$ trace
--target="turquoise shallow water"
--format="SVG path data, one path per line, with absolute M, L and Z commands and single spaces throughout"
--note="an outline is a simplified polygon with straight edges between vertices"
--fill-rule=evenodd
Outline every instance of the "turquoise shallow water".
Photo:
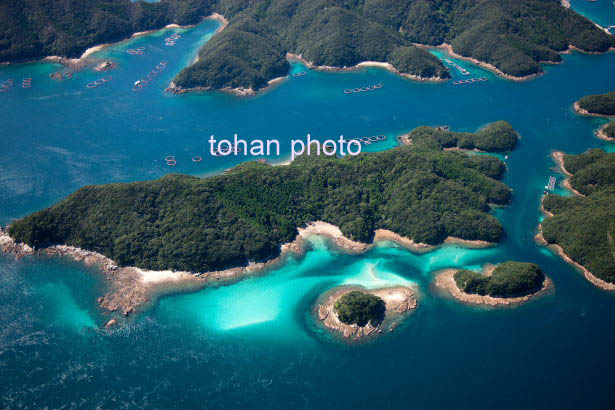
M 198 46 L 212 35 L 218 23 L 206 22 L 182 33 L 174 48 L 164 46 L 164 38 L 176 30 L 136 38 L 96 53 L 95 58 L 111 58 L 119 62 L 110 81 L 90 90 L 85 85 L 102 76 L 88 69 L 58 83 L 47 76 L 60 67 L 49 62 L 0 67 L 0 80 L 15 78 L 15 88 L 1 95 L 0 224 L 53 203 L 85 184 L 155 178 L 173 171 L 207 176 L 247 159 L 204 155 L 209 135 L 280 139 L 284 160 L 289 156 L 290 140 L 310 134 L 319 138 L 386 134 L 389 140 L 368 146 L 369 151 L 394 146 L 393 136 L 421 125 L 449 125 L 453 130 L 471 131 L 500 118 L 509 121 L 523 136 L 518 148 L 509 156 L 505 182 L 514 189 L 513 205 L 493 211 L 505 227 L 507 239 L 495 248 L 479 250 L 448 246 L 419 256 L 386 242 L 362 255 L 347 255 L 330 248 L 322 238 L 313 238 L 305 257 L 289 259 L 276 270 L 229 286 L 164 297 L 150 310 L 110 333 L 98 330 L 106 318 L 95 303 L 106 287 L 95 271 L 64 259 L 26 258 L 19 261 L 0 255 L 0 324 L 0 404 L 6 408 L 225 408 L 240 409 L 285 408 L 437 409 L 446 408 L 611 408 L 615 403 L 611 380 L 615 356 L 614 295 L 596 289 L 553 253 L 534 244 L 533 238 L 540 215 L 536 207 L 553 165 L 548 156 L 555 149 L 578 154 L 590 147 L 614 148 L 592 134 L 604 120 L 575 116 L 571 104 L 583 95 L 612 90 L 615 53 L 596 55 L 566 54 L 562 65 L 545 67 L 546 75 L 523 83 L 508 82 L 466 62 L 456 62 L 487 82 L 469 85 L 426 84 L 407 81 L 377 68 L 348 73 L 309 72 L 305 77 L 292 77 L 266 94 L 244 99 L 218 93 L 170 95 L 162 91 L 175 74 L 194 58 Z M 339 284 L 358 284 L 368 287 L 412 283 L 420 290 L 419 308 L 396 333 L 373 342 L 352 347 L 333 339 L 313 324 L 310 308 L 321 293 Z M 433 271 L 456 265 L 473 268 L 510 259 L 537 262 L 556 284 L 554 293 L 515 309 L 485 309 L 465 306 L 437 294 L 431 286 Z M 140 93 L 131 92 L 131 85 L 164 59 L 168 67 Z M 342 90 L 381 82 L 385 85 L 377 91 L 347 95 Z M 178 165 L 169 168 L 162 159 L 174 154 Z M 32 77 L 32 88 L 24 89 L 19 86 L 23 77 Z M 145 47 L 144 55 L 128 55 L 126 49 Z M 202 163 L 191 162 L 193 155 L 203 155 Z

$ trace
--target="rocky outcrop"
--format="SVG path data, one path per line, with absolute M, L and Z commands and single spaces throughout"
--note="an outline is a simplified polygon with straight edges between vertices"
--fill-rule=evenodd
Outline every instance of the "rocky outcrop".
M 18 259 L 24 256 L 34 254 L 34 249 L 26 244 L 20 243 L 16 243 L 0 226 L 0 249 L 2 252 L 14 254 Z

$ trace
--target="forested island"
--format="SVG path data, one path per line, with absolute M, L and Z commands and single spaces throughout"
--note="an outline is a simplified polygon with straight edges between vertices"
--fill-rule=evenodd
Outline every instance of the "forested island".
M 71 0 L 60 2 L 37 0 L 7 0 L 0 4 L 0 61 L 20 61 L 48 56 L 77 57 L 87 48 L 103 43 L 115 42 L 128 37 L 135 32 L 161 28 L 168 24 L 195 24 L 204 16 L 219 13 L 229 20 L 228 26 L 203 46 L 199 53 L 200 59 L 177 76 L 174 82 L 178 87 L 226 88 L 263 89 L 271 79 L 286 75 L 289 68 L 286 53 L 297 54 L 317 66 L 351 67 L 365 61 L 388 62 L 399 72 L 422 78 L 442 79 L 451 76 L 439 60 L 414 44 L 434 46 L 449 44 L 459 55 L 487 63 L 500 72 L 515 77 L 522 77 L 542 72 L 539 62 L 559 62 L 561 58 L 558 53 L 567 50 L 570 45 L 589 52 L 604 52 L 615 44 L 614 38 L 577 13 L 561 6 L 559 0 L 421 0 L 350 2 L 339 0 L 306 0 L 302 1 L 262 0 L 239 2 L 231 0 L 162 0 L 156 3 L 134 2 L 127 0 L 94 0 L 86 2 Z
M 538 265 L 531 263 L 526 263 L 509 261 L 499 265 L 493 270 L 489 276 L 480 274 L 476 272 L 468 270 L 459 270 L 454 274 L 454 278 L 457 285 L 463 292 L 472 294 L 487 295 L 494 297 L 508 298 L 527 295 L 535 292 L 541 288 L 545 277 Z
M 203 179 L 184 175 L 169 175 L 154 181 L 86 186 L 55 205 L 13 222 L 8 231 L 12 238 L 36 248 L 65 244 L 100 253 L 123 266 L 134 266 L 155 270 L 169 269 L 193 272 L 205 272 L 247 265 L 249 261 L 265 261 L 279 256 L 281 244 L 293 241 L 299 228 L 312 221 L 324 221 L 340 227 L 345 236 L 355 241 L 370 242 L 376 229 L 384 229 L 425 244 L 440 244 L 448 237 L 496 242 L 502 238 L 503 232 L 499 221 L 489 213 L 491 204 L 508 204 L 511 197 L 511 189 L 495 179 L 502 175 L 504 167 L 501 161 L 491 156 L 469 156 L 462 153 L 443 150 L 436 139 L 427 137 L 428 128 L 417 129 L 417 143 L 377 153 L 364 153 L 354 157 L 299 156 L 288 166 L 272 166 L 258 162 L 243 163 L 224 174 Z M 509 130 L 509 124 L 497 123 L 475 134 L 480 141 L 486 134 L 498 139 L 497 129 Z
M 559 246 L 563 254 L 586 269 L 586 277 L 599 286 L 615 289 L 615 244 L 613 240 L 615 233 L 615 211 L 613 207 L 615 199 L 615 153 L 606 153 L 598 148 L 579 155 L 563 155 L 563 169 L 572 175 L 569 180 L 571 187 L 581 195 L 566 197 L 553 194 L 547 195 L 543 201 L 543 207 L 549 216 L 541 224 L 542 237 L 546 243 Z
M 607 93 L 586 96 L 582 98 L 575 104 L 575 108 L 579 113 L 587 115 L 615 116 L 615 90 Z
M 324 327 L 341 335 L 346 338 L 356 340 L 383 333 L 388 330 L 390 332 L 394 331 L 404 317 L 418 306 L 414 288 L 404 286 L 398 286 L 390 288 L 369 289 L 353 286 L 340 286 L 325 293 L 316 305 L 314 312 L 317 318 Z
M 507 121 L 499 121 L 489 125 L 474 133 L 454 132 L 446 129 L 422 126 L 415 129 L 407 135 L 414 145 L 423 146 L 433 148 L 458 148 L 464 150 L 475 150 L 489 152 L 508 152 L 513 150 L 517 143 L 518 139 L 518 134 Z M 492 161 L 490 165 L 495 166 L 501 166 L 500 171 L 497 175 L 504 171 L 503 164 L 499 161 Z
M 467 270 L 449 269 L 439 274 L 436 278 L 436 286 L 462 301 L 470 303 L 490 305 L 494 306 L 501 305 L 508 305 L 523 302 L 545 291 L 551 286 L 551 282 L 544 274 L 538 265 L 531 263 L 508 261 L 495 266 L 491 265 L 484 266 L 483 273 Z

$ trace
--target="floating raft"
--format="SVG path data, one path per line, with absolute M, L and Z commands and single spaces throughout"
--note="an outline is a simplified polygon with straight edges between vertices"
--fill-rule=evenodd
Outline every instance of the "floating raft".
M 544 188 L 548 191 L 554 191 L 556 182 L 556 178 L 550 175 L 548 184 Z

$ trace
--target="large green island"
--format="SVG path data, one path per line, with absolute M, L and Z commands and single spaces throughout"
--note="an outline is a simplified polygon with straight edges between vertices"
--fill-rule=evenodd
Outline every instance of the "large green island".
M 460 133 L 422 126 L 403 136 L 405 144 L 386 151 L 339 158 L 323 156 L 299 156 L 288 165 L 274 166 L 258 161 L 245 163 L 216 176 L 204 178 L 173 174 L 153 181 L 86 186 L 53 206 L 14 221 L 5 232 L 0 229 L 0 249 L 21 256 L 42 252 L 51 255 L 65 255 L 98 267 L 112 285 L 111 292 L 98 300 L 102 307 L 127 314 L 154 300 L 160 289 L 195 289 L 209 282 L 227 283 L 274 265 L 286 251 L 302 252 L 304 236 L 325 235 L 334 240 L 333 244 L 352 252 L 363 252 L 373 240 L 393 240 L 413 250 L 424 251 L 443 243 L 461 243 L 465 246 L 485 246 L 499 241 L 504 236 L 500 222 L 489 213 L 492 204 L 508 205 L 512 190 L 498 180 L 506 170 L 503 162 L 490 155 L 471 155 L 450 149 L 476 147 L 498 152 L 508 151 L 516 145 L 517 134 L 507 122 L 499 121 L 473 133 Z
M 14 222 L 8 231 L 12 238 L 36 248 L 65 244 L 102 254 L 123 266 L 135 266 L 146 269 L 205 272 L 247 265 L 251 261 L 265 261 L 279 256 L 281 245 L 294 241 L 298 229 L 312 221 L 324 221 L 339 227 L 344 236 L 355 241 L 370 242 L 376 229 L 388 230 L 417 242 L 438 245 L 449 237 L 496 242 L 502 237 L 502 228 L 498 220 L 489 214 L 490 204 L 508 204 L 511 196 L 510 188 L 497 180 L 505 170 L 502 162 L 491 156 L 473 156 L 443 150 L 437 139 L 428 135 L 427 129 L 421 128 L 411 133 L 413 144 L 381 152 L 342 157 L 300 156 L 287 166 L 272 166 L 257 162 L 244 163 L 224 174 L 203 179 L 184 175 L 169 175 L 154 181 L 87 186 L 55 205 Z M 502 143 L 489 145 L 499 152 L 515 145 L 516 134 L 507 123 L 498 122 L 474 134 L 460 133 L 457 142 L 471 140 L 483 147 L 485 138 Z M 449 132 L 433 131 L 437 135 L 450 136 Z
M 267 86 L 270 80 L 288 74 L 287 53 L 298 55 L 315 66 L 335 68 L 352 67 L 367 61 L 387 63 L 397 72 L 416 78 L 440 80 L 451 76 L 438 59 L 418 45 L 447 47 L 459 56 L 481 63 L 501 74 L 517 79 L 541 73 L 540 62 L 561 62 L 560 53 L 572 47 L 590 52 L 604 52 L 615 44 L 614 38 L 577 13 L 561 6 L 559 0 L 447 0 L 346 2 L 338 0 L 306 0 L 302 1 L 262 0 L 243 2 L 228 0 L 163 0 L 153 3 L 118 0 L 67 1 L 10 0 L 0 3 L 0 63 L 35 59 L 47 56 L 79 57 L 87 48 L 128 38 L 132 33 L 161 28 L 169 24 L 195 24 L 203 17 L 217 13 L 228 20 L 227 26 L 199 51 L 199 60 L 175 77 L 173 89 L 240 89 L 254 92 Z
M 615 153 L 606 153 L 598 148 L 579 155 L 563 155 L 560 164 L 564 172 L 570 175 L 569 184 L 578 194 L 573 197 L 565 197 L 553 194 L 547 195 L 542 202 L 543 208 L 548 217 L 542 223 L 538 238 L 545 243 L 554 245 L 562 257 L 578 265 L 584 272 L 586 278 L 596 285 L 606 289 L 615 290 L 615 245 L 613 241 L 615 233 L 615 213 L 613 206 L 615 199 Z

